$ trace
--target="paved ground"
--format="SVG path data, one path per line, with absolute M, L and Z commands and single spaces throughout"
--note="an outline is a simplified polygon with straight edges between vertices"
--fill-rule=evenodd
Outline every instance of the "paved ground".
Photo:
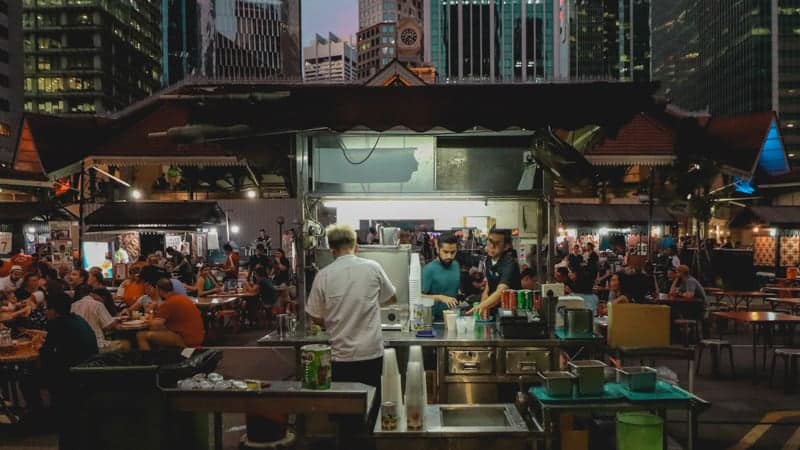
M 696 391 L 702 397 L 712 402 L 712 408 L 700 417 L 700 442 L 696 448 L 704 450 L 720 450 L 724 449 L 747 450 L 800 449 L 800 394 L 796 393 L 789 395 L 783 393 L 780 377 L 776 377 L 779 385 L 769 389 L 765 380 L 753 387 L 749 377 L 751 366 L 751 337 L 746 329 L 740 329 L 738 335 L 726 337 L 735 343 L 736 379 L 731 379 L 726 357 L 722 366 L 723 378 L 715 381 L 710 378 L 710 358 L 706 352 L 700 376 L 696 378 Z M 226 339 L 222 344 L 229 346 L 219 371 L 229 376 L 238 377 L 284 378 L 292 376 L 293 356 L 291 351 L 252 347 L 253 343 L 263 333 L 255 331 L 248 331 Z M 45 425 L 37 424 L 35 433 L 22 431 L 12 432 L 8 427 L 0 425 L 0 449 L 56 449 L 56 436 L 47 430 Z M 242 433 L 244 420 L 243 416 L 231 415 L 225 417 L 225 449 L 235 449 Z M 669 432 L 679 441 L 684 440 L 685 420 L 680 414 L 670 415 Z M 686 363 L 658 361 L 658 365 L 665 365 L 673 369 L 680 377 L 682 384 L 688 379 Z

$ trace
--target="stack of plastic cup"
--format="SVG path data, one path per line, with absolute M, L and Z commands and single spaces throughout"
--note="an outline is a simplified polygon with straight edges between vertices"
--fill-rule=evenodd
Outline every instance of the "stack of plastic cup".
M 406 390 L 406 395 L 407 401 L 405 410 L 408 430 L 422 430 L 424 421 L 424 400 L 423 396 L 424 390 L 424 374 L 422 366 L 419 362 L 409 362 L 407 371 Z
M 427 404 L 427 387 L 426 378 L 424 372 L 424 364 L 422 350 L 422 346 L 414 345 L 409 347 L 409 368 L 411 362 L 418 362 L 422 370 L 423 401 L 423 404 Z M 408 377 L 410 376 L 409 369 L 407 369 L 406 379 L 408 383 Z
M 446 328 L 448 332 L 456 332 L 457 328 L 457 320 L 458 316 L 455 312 L 449 311 L 444 311 L 445 328 Z
M 382 402 L 391 401 L 398 405 L 398 410 L 403 405 L 403 399 L 401 381 L 401 377 L 399 371 L 395 348 L 384 348 L 383 369 L 381 379 L 381 394 Z

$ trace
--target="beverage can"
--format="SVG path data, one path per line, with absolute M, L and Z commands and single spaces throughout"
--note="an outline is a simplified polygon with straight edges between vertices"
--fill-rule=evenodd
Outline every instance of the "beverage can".
M 330 345 L 321 344 L 309 344 L 301 347 L 302 377 L 302 386 L 304 389 L 321 390 L 326 390 L 331 388 L 331 362 L 332 358 Z

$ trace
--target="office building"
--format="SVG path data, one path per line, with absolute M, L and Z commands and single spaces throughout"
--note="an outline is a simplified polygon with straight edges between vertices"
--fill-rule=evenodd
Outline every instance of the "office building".
M 570 6 L 570 45 L 569 72 L 571 80 L 597 80 L 650 81 L 650 0 L 576 0 Z
M 42 0 L 23 0 L 23 29 L 25 110 L 46 113 L 103 113 L 118 110 L 155 92 L 161 85 L 161 0 L 129 0 L 122 2 L 74 0 L 66 1 Z
M 369 78 L 395 59 L 409 66 L 415 67 L 423 64 L 424 31 L 423 26 L 424 0 L 359 0 L 359 29 L 357 33 L 358 73 L 359 79 Z
M 800 0 L 778 0 L 772 1 L 742 0 L 723 5 L 719 1 L 705 0 L 700 1 L 678 0 L 674 2 L 653 2 L 652 9 L 653 78 L 661 82 L 661 92 L 679 107 L 693 111 L 704 110 L 714 115 L 729 115 L 748 112 L 775 110 L 780 120 L 781 131 L 788 154 L 796 163 L 800 163 L 800 55 Z
M 353 81 L 357 79 L 356 58 L 356 49 L 348 42 L 342 41 L 332 33 L 327 39 L 319 36 L 303 49 L 304 65 L 304 80 L 308 82 L 327 81 Z
M 262 80 L 266 79 L 301 80 L 303 64 L 300 37 L 300 0 L 198 0 L 200 20 L 200 73 L 207 78 L 230 80 Z
M 496 81 L 526 81 L 562 79 L 560 58 L 568 55 L 568 49 L 561 49 L 559 34 L 562 27 L 553 25 L 560 21 L 558 0 L 531 2 L 524 0 L 497 1 L 493 0 L 470 1 L 460 0 L 425 0 L 425 61 L 429 61 L 435 68 L 440 82 L 461 80 Z
M 174 84 L 197 72 L 199 65 L 199 13 L 196 0 L 162 0 L 162 16 L 167 19 L 162 21 L 162 86 L 168 86 Z
M 0 0 L 0 161 L 8 161 L 11 157 L 14 149 L 23 107 L 22 89 L 23 83 L 22 26 L 22 14 L 20 2 L 16 0 Z

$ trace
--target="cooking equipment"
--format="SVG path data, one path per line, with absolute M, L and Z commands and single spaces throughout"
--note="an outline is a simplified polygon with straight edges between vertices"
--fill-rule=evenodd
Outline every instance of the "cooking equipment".
M 399 307 L 395 306 L 389 306 L 381 309 L 381 324 L 382 330 L 391 331 L 401 331 L 403 323 L 401 316 L 401 311 Z
M 463 350 L 448 350 L 449 369 L 449 373 L 453 375 L 465 374 L 474 375 L 488 375 L 494 373 L 495 367 L 495 353 L 493 349 L 467 349 Z
M 620 376 L 620 382 L 631 391 L 636 392 L 652 392 L 655 390 L 657 378 L 657 371 L 651 367 L 643 366 L 638 367 L 624 367 L 617 370 Z
M 505 350 L 505 374 L 510 375 L 527 375 L 550 370 L 550 351 L 545 348 L 515 348 Z
M 499 315 L 497 325 L 499 333 L 506 339 L 543 339 L 549 336 L 547 325 L 543 319 L 530 313 L 524 314 L 518 314 L 516 315 Z
M 593 332 L 593 312 L 589 309 L 565 309 L 564 317 L 566 333 L 568 337 L 573 337 L 585 335 Z
M 577 376 L 578 395 L 590 396 L 601 395 L 604 391 L 604 381 L 605 383 L 604 371 L 606 364 L 601 361 L 595 360 L 582 360 L 580 361 L 570 361 L 568 365 L 572 373 Z
M 546 371 L 539 374 L 542 379 L 544 388 L 549 396 L 556 397 L 568 397 L 573 395 L 573 384 L 576 376 L 570 372 L 564 371 Z

